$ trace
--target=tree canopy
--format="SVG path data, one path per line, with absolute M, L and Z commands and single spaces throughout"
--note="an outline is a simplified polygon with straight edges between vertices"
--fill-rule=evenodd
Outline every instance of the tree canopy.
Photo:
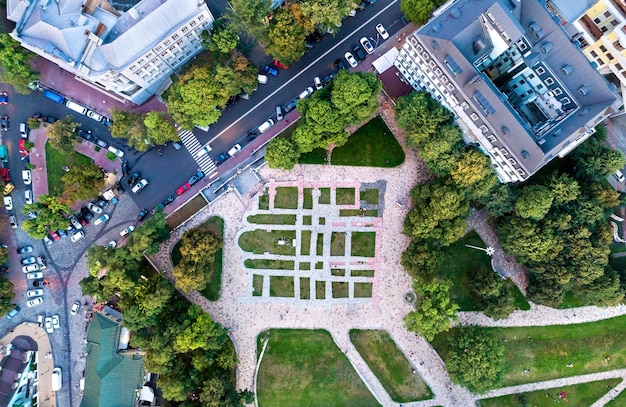
M 12 38 L 9 34 L 4 33 L 0 33 L 0 81 L 12 85 L 18 93 L 26 94 L 30 93 L 29 84 L 39 78 L 38 73 L 34 72 L 31 67 L 31 63 L 35 55 L 20 45 L 20 43 Z
M 265 158 L 270 168 L 281 168 L 291 170 L 297 162 L 300 155 L 291 140 L 282 138 L 274 137 L 276 138 L 271 139 L 267 147 L 265 154 Z
M 74 122 L 73 116 L 69 115 L 65 119 L 59 120 L 49 125 L 46 131 L 48 141 L 52 147 L 61 152 L 66 153 L 72 153 L 76 145 L 77 141 L 74 131 L 79 124 Z
M 22 225 L 22 229 L 30 236 L 37 239 L 41 239 L 52 230 L 65 229 L 71 224 L 66 217 L 71 211 L 69 205 L 65 204 L 57 197 L 46 195 L 41 195 L 38 202 L 31 204 L 26 204 L 22 210 L 23 215 L 33 211 L 38 215 L 33 219 L 26 219 Z
M 88 164 L 80 167 L 69 168 L 71 169 L 63 175 L 61 179 L 63 183 L 63 190 L 62 197 L 65 201 L 70 203 L 97 197 L 105 185 L 103 174 L 101 169 L 93 163 Z
M 179 137 L 171 123 L 165 118 L 165 113 L 152 111 L 145 114 L 143 121 L 146 129 L 146 140 L 150 143 L 160 145 L 170 141 L 180 141 Z
M 16 306 L 12 302 L 15 297 L 14 291 L 13 293 L 14 286 L 11 281 L 3 276 L 0 276 L 0 315 L 5 315 L 12 310 Z
M 434 279 L 427 283 L 419 278 L 414 280 L 413 287 L 417 295 L 416 310 L 411 312 L 405 316 L 404 322 L 407 330 L 414 332 L 430 341 L 439 333 L 447 331 L 451 328 L 453 321 L 457 319 L 456 314 L 459 306 L 451 300 L 449 293 L 451 286 L 451 282 Z
M 218 236 L 212 232 L 199 228 L 187 231 L 183 236 L 180 246 L 181 260 L 174 268 L 173 272 L 177 287 L 186 292 L 196 290 L 200 291 L 204 289 L 210 279 L 210 264 L 215 262 L 216 253 L 222 248 L 222 243 Z

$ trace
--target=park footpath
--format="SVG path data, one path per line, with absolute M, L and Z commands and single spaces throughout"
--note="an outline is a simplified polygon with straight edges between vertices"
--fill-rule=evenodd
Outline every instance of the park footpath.
M 173 281 L 173 266 L 170 255 L 172 249 L 186 231 L 195 228 L 215 215 L 224 218 L 224 235 L 222 287 L 219 300 L 214 302 L 209 301 L 198 292 L 182 293 L 191 301 L 199 305 L 217 321 L 227 328 L 238 354 L 237 385 L 239 389 L 254 389 L 257 360 L 257 338 L 260 333 L 273 328 L 323 329 L 328 331 L 380 404 L 384 406 L 399 406 L 389 396 L 351 342 L 349 335 L 351 329 L 385 329 L 413 366 L 415 373 L 420 375 L 433 392 L 433 399 L 400 404 L 404 406 L 474 406 L 476 399 L 613 377 L 626 377 L 623 369 L 499 389 L 478 397 L 451 382 L 442 360 L 426 340 L 406 330 L 402 318 L 414 308 L 404 301 L 404 294 L 412 290 L 411 279 L 400 265 L 401 255 L 410 239 L 402 233 L 403 220 L 410 207 L 404 203 L 413 185 L 430 180 L 425 165 L 413 150 L 407 150 L 405 163 L 393 169 L 357 167 L 297 165 L 292 171 L 274 170 L 263 166 L 258 172 L 262 180 L 269 180 L 279 187 L 282 182 L 292 183 L 302 181 L 329 185 L 349 182 L 372 183 L 384 179 L 387 183 L 384 199 L 386 204 L 382 219 L 382 244 L 377 245 L 378 268 L 375 275 L 372 301 L 368 303 L 339 303 L 329 299 L 310 301 L 305 300 L 286 303 L 283 298 L 250 299 L 253 288 L 251 273 L 242 266 L 244 253 L 237 247 L 236 238 L 246 224 L 242 221 L 258 204 L 258 195 L 253 192 L 242 196 L 234 192 L 222 195 L 173 232 L 168 240 L 161 245 L 161 251 L 148 259 L 168 278 Z M 583 323 L 626 314 L 626 306 L 607 308 L 586 307 L 566 310 L 557 310 L 532 304 L 530 311 L 516 311 L 506 320 L 494 321 L 478 312 L 459 312 L 459 324 L 474 324 L 488 326 L 526 326 Z M 472 214 L 470 228 L 475 229 L 488 245 L 494 246 L 501 265 L 523 289 L 524 280 L 517 275 L 524 271 L 503 254 L 501 247 L 491 240 L 496 235 L 485 224 L 481 210 Z M 393 115 L 393 110 L 387 100 L 382 100 L 380 113 L 401 143 L 405 143 L 405 133 L 397 128 Z M 619 393 L 611 394 L 595 403 L 599 406 Z M 281 213 L 272 207 L 268 213 Z M 620 392 L 623 386 L 615 386 Z

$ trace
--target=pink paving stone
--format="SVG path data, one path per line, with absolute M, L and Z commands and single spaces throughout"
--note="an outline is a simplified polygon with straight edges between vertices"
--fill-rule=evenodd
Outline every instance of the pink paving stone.
M 341 227 L 345 227 L 346 226 L 346 222 L 333 222 L 332 225 L 333 226 Z

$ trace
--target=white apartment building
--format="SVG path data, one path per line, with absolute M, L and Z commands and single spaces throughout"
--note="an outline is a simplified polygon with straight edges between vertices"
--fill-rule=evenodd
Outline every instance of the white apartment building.
M 201 32 L 212 27 L 214 19 L 204 0 L 142 0 L 126 12 L 116 9 L 105 0 L 7 0 L 7 18 L 16 23 L 16 27 L 11 34 L 22 46 L 47 59 L 96 87 L 139 105 L 153 95 L 159 94 L 169 86 L 171 73 L 179 68 L 202 49 Z

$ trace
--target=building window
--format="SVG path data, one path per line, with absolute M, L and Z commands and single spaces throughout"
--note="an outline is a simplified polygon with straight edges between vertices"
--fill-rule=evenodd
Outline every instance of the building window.
M 535 77 L 535 75 L 531 73 L 528 77 L 530 79 L 536 78 Z
M 600 18 L 596 17 L 593 21 L 597 24 L 600 24 L 601 22 Z
M 569 98 L 565 97 L 560 100 L 560 101 L 563 105 L 568 104 L 571 102 Z
M 593 49 L 592 51 L 591 49 L 590 54 L 593 58 L 597 58 L 598 56 L 597 51 L 596 53 Z
M 606 55 L 606 56 L 609 60 L 613 60 L 614 58 L 614 57 L 609 51 Z
M 605 53 L 607 52 L 607 48 L 603 45 L 600 45 L 599 50 L 600 48 L 601 52 Z
M 614 20 L 611 20 L 611 25 L 614 27 L 620 24 L 619 23 L 616 19 L 612 19 Z
M 537 89 L 543 89 L 544 88 L 543 84 L 538 84 Z
M 517 89 L 518 85 L 517 84 L 513 84 L 512 87 L 513 89 Z
M 561 89 L 561 88 L 556 87 L 558 88 L 553 89 L 553 91 L 552 91 L 554 96 L 558 96 L 562 94 L 563 93 Z
M 621 71 L 622 69 L 622 67 L 620 63 L 617 63 L 615 66 L 617 70 Z
M 604 26 L 600 27 L 600 30 L 604 33 L 606 33 L 608 30 L 607 26 L 603 25 Z
M 518 82 L 522 85 L 523 85 L 527 82 L 523 79 L 522 79 Z
M 187 32 L 189 28 L 186 26 L 181 29 L 181 30 L 183 33 Z
M 162 50 L 162 46 L 160 45 L 156 47 L 155 46 L 155 51 L 158 52 L 160 52 Z
M 607 12 L 604 12 L 604 15 L 607 19 L 611 17 L 611 15 L 609 11 L 605 11 Z
M 616 50 L 620 51 L 624 50 L 624 48 L 621 44 L 619 40 L 617 40 L 613 42 L 613 46 L 614 46 Z
M 165 40 L 164 43 L 164 45 L 167 46 L 172 42 L 168 39 L 169 40 Z
M 196 25 L 196 21 L 192 20 L 193 21 L 190 21 L 189 25 L 191 26 L 189 27 L 194 27 Z M 201 20 L 200 17 L 199 20 Z
M 176 33 L 172 35 L 172 39 L 175 40 L 180 36 Z
M 548 77 L 545 79 L 545 83 L 549 86 L 553 84 L 554 84 L 554 80 L 550 77 Z
M 542 67 L 538 67 L 536 70 L 537 74 L 541 75 L 545 73 L 545 69 Z

